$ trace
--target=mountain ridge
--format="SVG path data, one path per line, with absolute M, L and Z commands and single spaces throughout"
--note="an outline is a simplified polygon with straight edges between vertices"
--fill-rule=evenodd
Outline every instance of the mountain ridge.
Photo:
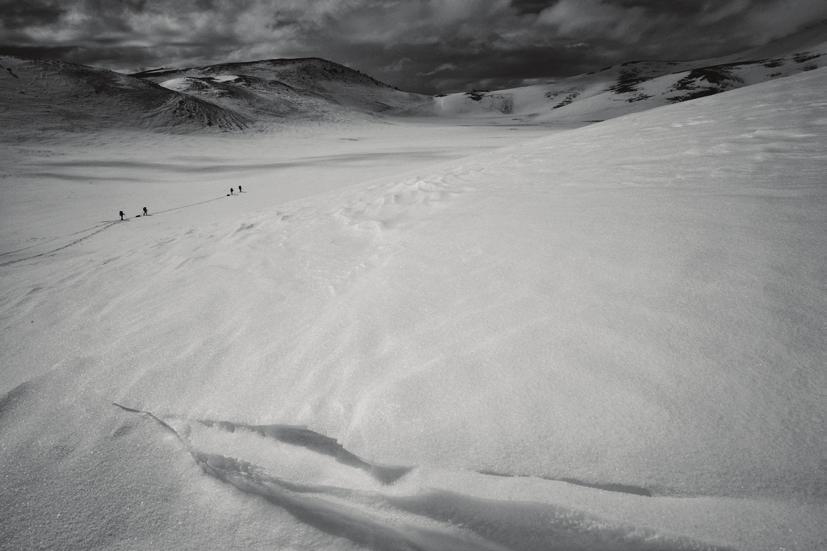
M 430 101 L 428 96 L 401 91 L 362 72 L 331 61 L 316 57 L 302 58 L 282 58 L 227 63 L 183 68 L 146 71 L 132 75 L 241 113 L 254 119 L 275 117 L 300 116 L 330 120 L 340 120 L 358 113 L 370 115 L 401 112 L 415 105 Z
M 240 130 L 249 126 L 249 120 L 237 113 L 230 112 L 203 100 L 164 88 L 152 82 L 135 78 L 113 71 L 57 60 L 31 60 L 10 56 L 0 56 L 0 68 L 12 78 L 0 79 L 0 101 L 10 107 L 0 112 L 0 123 L 21 133 L 90 130 L 112 127 L 155 130 L 160 129 L 175 132 L 214 128 L 224 130 Z
M 746 86 L 793 75 L 822 67 L 827 56 L 827 23 L 821 23 L 794 35 L 787 36 L 766 45 L 721 57 L 688 61 L 666 60 L 634 60 L 608 66 L 600 70 L 533 85 L 499 90 L 476 90 L 435 96 L 434 113 L 443 116 L 472 116 L 489 118 L 509 115 L 524 122 L 580 124 L 604 120 L 631 113 L 711 95 Z
M 318 57 L 264 59 L 176 68 L 162 67 L 129 74 L 56 60 L 32 60 L 0 55 L 0 73 L 10 78 L 0 78 L 0 100 L 9 107 L 0 113 L 0 124 L 16 129 L 16 135 L 121 128 L 179 133 L 184 132 L 265 130 L 284 123 L 307 121 L 336 123 L 390 116 L 450 117 L 488 124 L 525 124 L 579 126 L 678 102 L 686 101 L 823 67 L 827 58 L 827 21 L 763 46 L 717 58 L 688 61 L 633 60 L 609 66 L 600 70 L 528 86 L 499 90 L 477 90 L 432 96 L 402 91 L 356 69 Z
M 363 72 L 323 58 L 310 56 L 298 58 L 267 58 L 256 60 L 236 62 L 225 62 L 214 64 L 180 68 L 167 68 L 151 69 L 128 74 L 136 78 L 149 79 L 192 71 L 202 71 L 213 72 L 229 70 L 240 67 L 257 66 L 268 64 L 274 66 L 285 66 L 299 64 L 320 64 L 336 68 L 340 73 L 346 71 L 357 74 L 376 85 L 389 88 L 396 88 L 380 81 Z

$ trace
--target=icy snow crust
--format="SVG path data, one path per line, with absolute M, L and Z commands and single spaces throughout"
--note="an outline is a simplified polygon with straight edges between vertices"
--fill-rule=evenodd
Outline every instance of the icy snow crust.
M 343 135 L 324 127 L 244 140 L 234 149 L 229 138 L 147 143 L 131 135 L 98 135 L 5 149 L 2 159 L 0 446 L 0 545 L 4 548 L 119 549 L 821 549 L 827 545 L 825 322 L 827 318 L 827 100 L 827 68 L 493 150 L 509 132 L 517 142 L 534 132 L 424 124 L 353 126 Z M 139 207 L 148 194 L 158 204 L 148 218 L 94 221 L 117 200 Z M 248 193 L 226 198 L 224 189 L 240 182 Z M 309 153 L 322 142 L 333 149 L 323 160 Z M 401 156 L 414 143 L 421 155 Z

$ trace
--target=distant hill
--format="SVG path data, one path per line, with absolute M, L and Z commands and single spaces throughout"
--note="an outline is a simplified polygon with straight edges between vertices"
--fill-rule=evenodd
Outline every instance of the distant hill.
M 547 83 L 496 91 L 472 91 L 435 97 L 433 108 L 434 114 L 446 116 L 508 117 L 528 122 L 555 122 L 579 124 L 607 119 L 672 103 L 681 102 L 811 70 L 827 65 L 827 23 L 822 23 L 768 45 L 725 57 L 698 61 L 632 61 L 593 72 Z
M 173 91 L 145 80 L 102 69 L 52 60 L 26 60 L 0 55 L 0 104 L 6 108 L 0 111 L 0 126 L 19 134 L 64 131 L 95 130 L 102 128 L 132 128 L 161 129 L 169 131 L 189 131 L 209 128 L 236 130 L 248 127 L 250 120 L 243 116 L 192 96 Z
M 185 132 L 209 130 L 236 131 L 287 120 L 346 120 L 365 115 L 396 113 L 432 102 L 430 97 L 400 91 L 355 70 L 321 59 L 280 59 L 180 69 L 161 69 L 128 75 L 102 69 L 53 60 L 27 60 L 0 55 L 0 103 L 7 107 L 0 112 L 0 125 L 18 135 L 114 128 L 150 129 L 171 132 Z
M 275 59 L 248 62 L 230 63 L 182 69 L 162 69 L 140 72 L 132 76 L 156 83 L 166 88 L 191 95 L 258 120 L 276 117 L 302 116 L 326 119 L 337 119 L 353 112 L 373 114 L 386 113 L 398 113 L 430 102 L 430 97 L 400 91 L 356 70 L 319 58 Z

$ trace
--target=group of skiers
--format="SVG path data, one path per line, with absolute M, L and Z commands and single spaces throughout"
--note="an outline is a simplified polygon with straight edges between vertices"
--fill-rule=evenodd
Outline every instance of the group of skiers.
M 124 221 L 126 216 L 123 210 L 119 210 L 120 221 Z M 149 216 L 148 209 L 145 205 L 142 209 L 142 215 L 145 216 Z M 231 186 L 228 196 L 235 195 L 235 188 Z M 242 185 L 238 185 L 238 194 L 243 193 Z
M 145 205 L 142 209 L 142 215 L 144 216 L 148 216 L 148 209 Z M 125 214 L 123 210 L 119 211 L 120 220 L 123 221 L 125 218 Z

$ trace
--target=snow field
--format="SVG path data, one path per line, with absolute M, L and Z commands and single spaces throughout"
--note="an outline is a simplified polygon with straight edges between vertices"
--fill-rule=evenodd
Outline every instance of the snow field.
M 4 365 L 0 414 L 2 464 L 18 467 L 3 480 L 2 511 L 25 498 L 31 507 L 3 527 L 7 539 L 25 546 L 41 536 L 73 548 L 193 547 L 206 541 L 234 547 L 433 549 L 817 549 L 825 545 L 825 324 L 827 104 L 822 97 L 827 71 L 819 71 L 558 134 L 438 166 L 414 167 L 416 173 L 313 194 L 283 189 L 230 199 L 233 206 L 205 223 L 218 201 L 163 217 L 116 225 L 64 250 L 1 267 L 4 283 L 0 306 Z M 78 485 L 94 489 L 108 511 L 91 523 L 92 496 L 63 521 Z M 108 541 L 70 539 L 89 526 Z M 21 228 L 36 226 L 19 213 Z

